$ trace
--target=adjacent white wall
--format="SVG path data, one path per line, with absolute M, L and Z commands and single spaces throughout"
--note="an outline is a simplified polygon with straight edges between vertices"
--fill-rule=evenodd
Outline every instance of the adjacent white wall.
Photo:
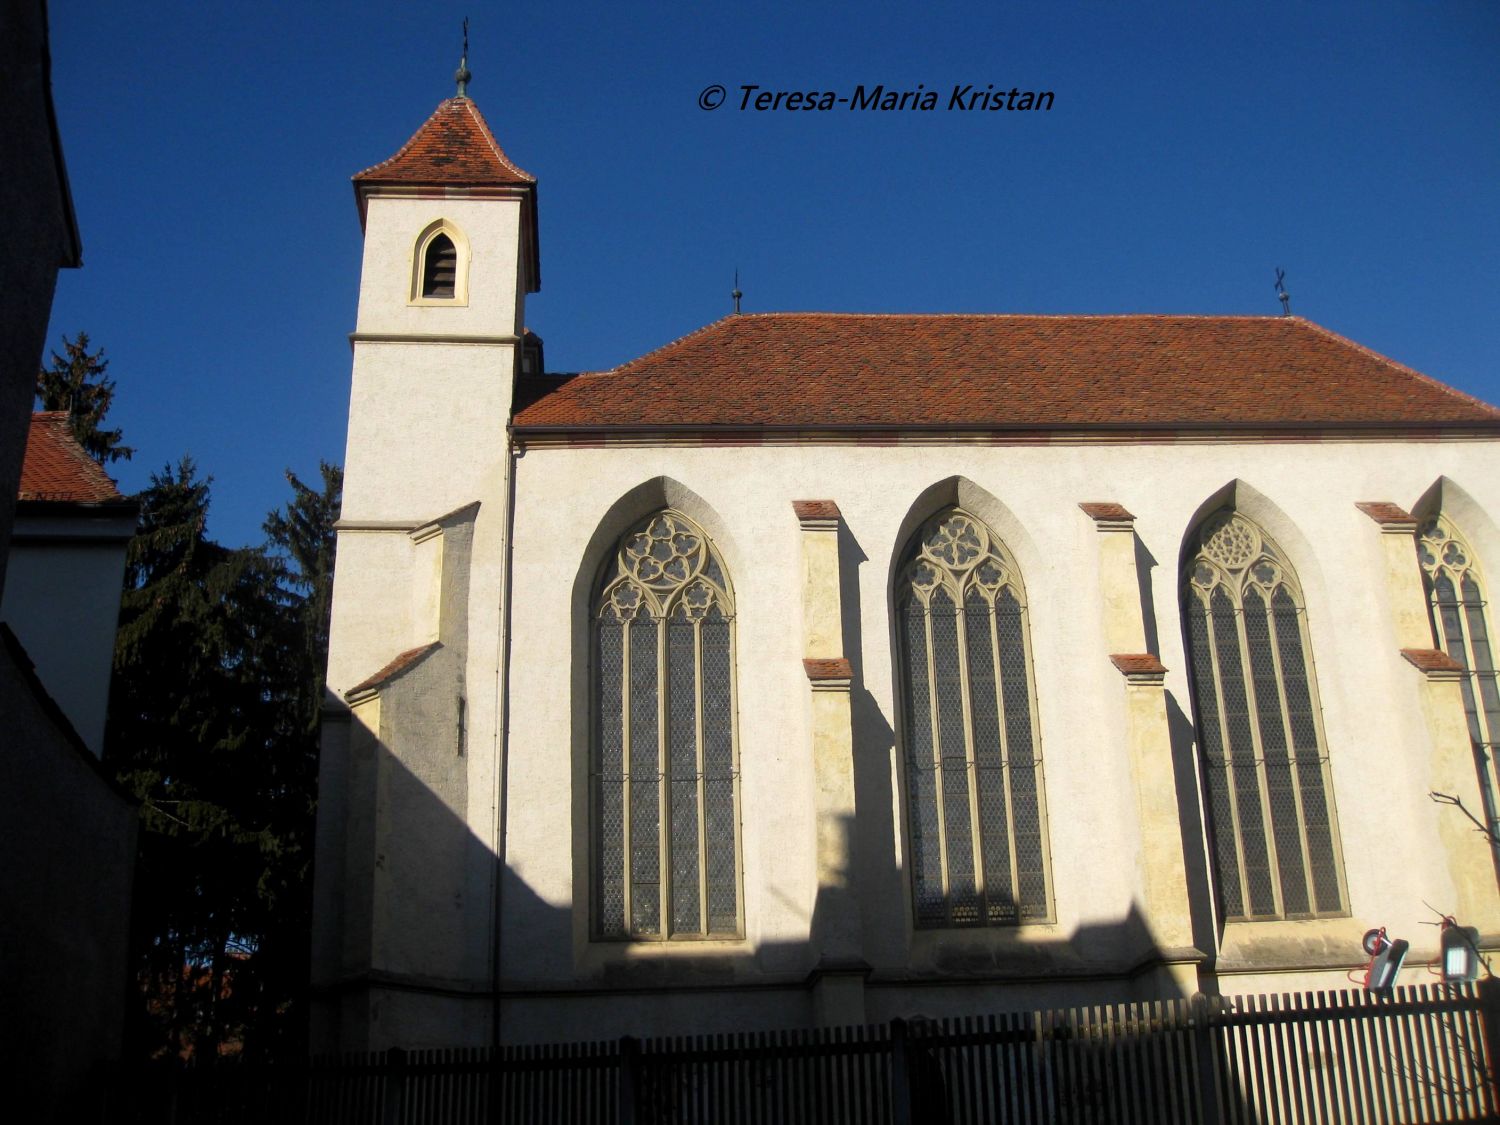
M 40 679 L 90 750 L 97 756 L 102 754 L 104 729 L 124 573 L 126 545 L 135 528 L 135 512 L 108 519 L 27 516 L 24 504 L 16 519 L 0 618 L 8 623 L 23 644 Z

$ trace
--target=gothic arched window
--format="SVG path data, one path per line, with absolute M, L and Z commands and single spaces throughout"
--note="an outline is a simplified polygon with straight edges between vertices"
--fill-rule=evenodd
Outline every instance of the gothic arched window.
M 741 933 L 738 863 L 738 756 L 735 731 L 733 595 L 721 561 L 707 535 L 682 513 L 666 509 L 642 521 L 623 536 L 606 566 L 593 600 L 593 731 L 590 766 L 593 873 L 593 931 L 605 940 L 735 937 Z
M 449 219 L 441 218 L 432 222 L 418 234 L 413 247 L 410 301 L 416 305 L 443 305 L 466 306 L 468 298 L 467 278 L 470 261 L 470 248 L 466 237 L 460 228 Z
M 1199 529 L 1184 579 L 1184 598 L 1199 743 L 1207 777 L 1212 837 L 1222 909 L 1228 920 L 1291 918 L 1336 915 L 1345 912 L 1341 862 L 1328 766 L 1316 697 L 1302 594 L 1290 563 L 1269 536 L 1241 514 L 1225 508 L 1209 517 Z
M 454 297 L 457 277 L 457 250 L 451 238 L 445 233 L 438 233 L 427 243 L 423 260 L 421 297 L 444 299 Z
M 901 677 L 909 832 L 916 923 L 921 926 L 982 926 L 1044 920 L 1050 917 L 1044 801 L 1024 590 L 1016 564 L 991 530 L 970 514 L 952 507 L 925 522 L 908 548 L 895 591 Z
M 1500 743 L 1500 690 L 1497 686 L 1497 672 L 1488 632 L 1485 602 L 1472 551 L 1451 523 L 1440 515 L 1426 521 L 1420 529 L 1417 550 L 1426 588 L 1436 644 L 1466 670 L 1461 685 L 1469 732 L 1475 753 L 1486 815 L 1492 826 L 1497 822 L 1494 774 L 1495 753 Z

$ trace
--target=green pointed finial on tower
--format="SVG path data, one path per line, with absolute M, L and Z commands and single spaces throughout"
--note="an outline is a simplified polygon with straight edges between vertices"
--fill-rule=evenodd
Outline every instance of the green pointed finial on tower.
M 467 98 L 466 88 L 472 76 L 467 66 L 468 34 L 468 19 L 466 16 L 463 22 L 463 50 L 459 67 L 455 74 L 455 80 L 457 84 L 457 98 Z

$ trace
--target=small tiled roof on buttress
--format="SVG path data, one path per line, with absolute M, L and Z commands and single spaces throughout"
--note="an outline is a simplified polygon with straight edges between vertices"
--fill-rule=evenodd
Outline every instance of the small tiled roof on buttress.
M 73 435 L 66 410 L 32 413 L 17 498 L 21 501 L 88 503 L 111 503 L 125 500 L 114 483 L 85 451 Z
M 411 138 L 392 157 L 353 176 L 356 185 L 399 184 L 488 186 L 493 185 L 533 185 L 536 179 L 512 163 L 499 146 L 474 102 L 465 96 L 444 100 Z
M 1499 410 L 1299 317 L 1166 316 L 890 315 L 772 313 L 730 316 L 611 371 L 522 379 L 514 422 L 517 433 L 741 429 L 962 429 L 978 430 L 1460 427 L 1500 430 Z

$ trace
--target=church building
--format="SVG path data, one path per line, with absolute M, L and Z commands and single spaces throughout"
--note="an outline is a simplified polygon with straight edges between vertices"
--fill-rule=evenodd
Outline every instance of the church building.
M 348 1051 L 800 1028 L 1154 998 L 1348 988 L 1371 928 L 1411 941 L 1407 977 L 1426 981 L 1442 913 L 1500 943 L 1494 762 L 1500 711 L 1486 593 L 1500 577 L 1500 411 L 1300 317 L 734 314 L 611 370 L 554 377 L 524 314 L 541 282 L 536 180 L 508 157 L 460 87 L 393 156 L 353 177 L 364 238 L 322 749 L 314 942 L 314 1050 Z

